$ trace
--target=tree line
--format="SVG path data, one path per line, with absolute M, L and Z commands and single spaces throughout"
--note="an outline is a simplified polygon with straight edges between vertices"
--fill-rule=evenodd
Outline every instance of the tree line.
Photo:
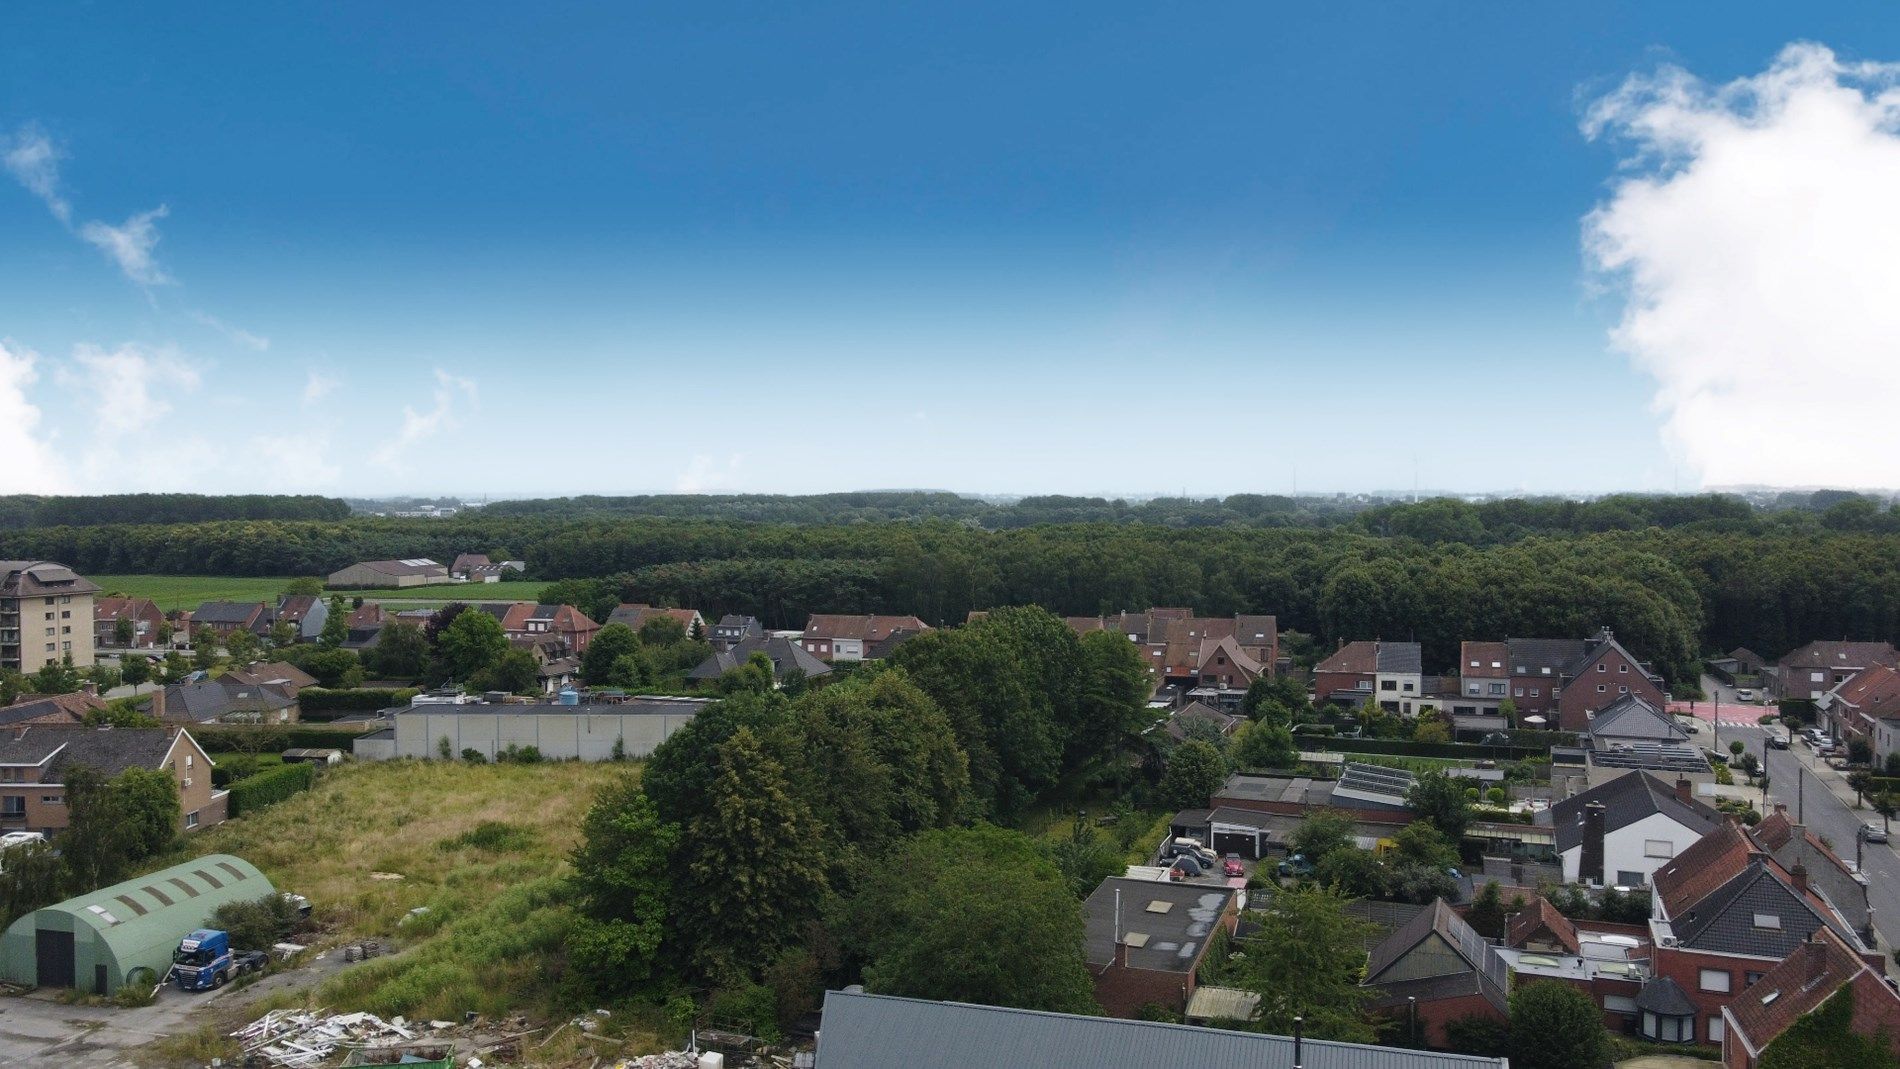
M 340 499 L 309 495 L 209 495 L 178 493 L 143 493 L 87 496 L 0 495 L 0 530 L 63 526 L 94 526 L 108 524 L 165 524 L 228 520 L 337 520 L 350 516 L 350 507 Z

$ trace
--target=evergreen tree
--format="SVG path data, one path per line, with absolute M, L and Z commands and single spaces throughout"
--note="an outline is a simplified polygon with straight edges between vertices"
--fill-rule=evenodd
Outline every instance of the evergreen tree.
M 1249 915 L 1260 927 L 1240 943 L 1242 986 L 1262 995 L 1259 1028 L 1270 1033 L 1290 1034 L 1295 1016 L 1302 1017 L 1305 1034 L 1313 1038 L 1370 1043 L 1376 1036 L 1363 1011 L 1371 992 L 1358 984 L 1365 959 L 1365 939 L 1374 927 L 1346 912 L 1347 898 L 1320 887 L 1297 887 L 1274 894 L 1269 910 Z

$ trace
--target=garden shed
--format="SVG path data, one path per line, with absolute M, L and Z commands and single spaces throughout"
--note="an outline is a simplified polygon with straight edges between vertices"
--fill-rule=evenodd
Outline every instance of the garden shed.
M 206 926 L 215 910 L 226 903 L 258 899 L 275 892 L 269 880 L 252 864 L 232 855 L 212 854 L 36 910 L 15 920 L 0 938 L 0 978 L 32 986 L 77 988 L 108 996 L 127 982 L 154 986 L 166 973 L 179 940 L 191 930 Z

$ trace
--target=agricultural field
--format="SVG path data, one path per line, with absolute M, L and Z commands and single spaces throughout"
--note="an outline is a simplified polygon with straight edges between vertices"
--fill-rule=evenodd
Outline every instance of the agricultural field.
M 247 602 L 276 600 L 290 581 L 290 577 L 235 577 L 148 575 L 86 575 L 107 594 L 151 598 L 161 610 L 194 609 L 205 601 L 224 600 Z M 443 604 L 453 601 L 535 601 L 547 584 L 539 581 L 514 581 L 489 584 L 455 584 L 393 590 L 342 590 L 330 592 L 349 598 L 361 597 L 396 609 Z

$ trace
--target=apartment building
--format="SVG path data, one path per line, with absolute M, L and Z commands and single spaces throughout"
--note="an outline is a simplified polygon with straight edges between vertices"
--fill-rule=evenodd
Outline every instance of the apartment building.
M 95 650 L 94 597 L 101 589 L 65 565 L 47 561 L 0 561 L 0 667 L 27 673 L 69 657 L 75 666 L 88 667 L 94 664 Z

